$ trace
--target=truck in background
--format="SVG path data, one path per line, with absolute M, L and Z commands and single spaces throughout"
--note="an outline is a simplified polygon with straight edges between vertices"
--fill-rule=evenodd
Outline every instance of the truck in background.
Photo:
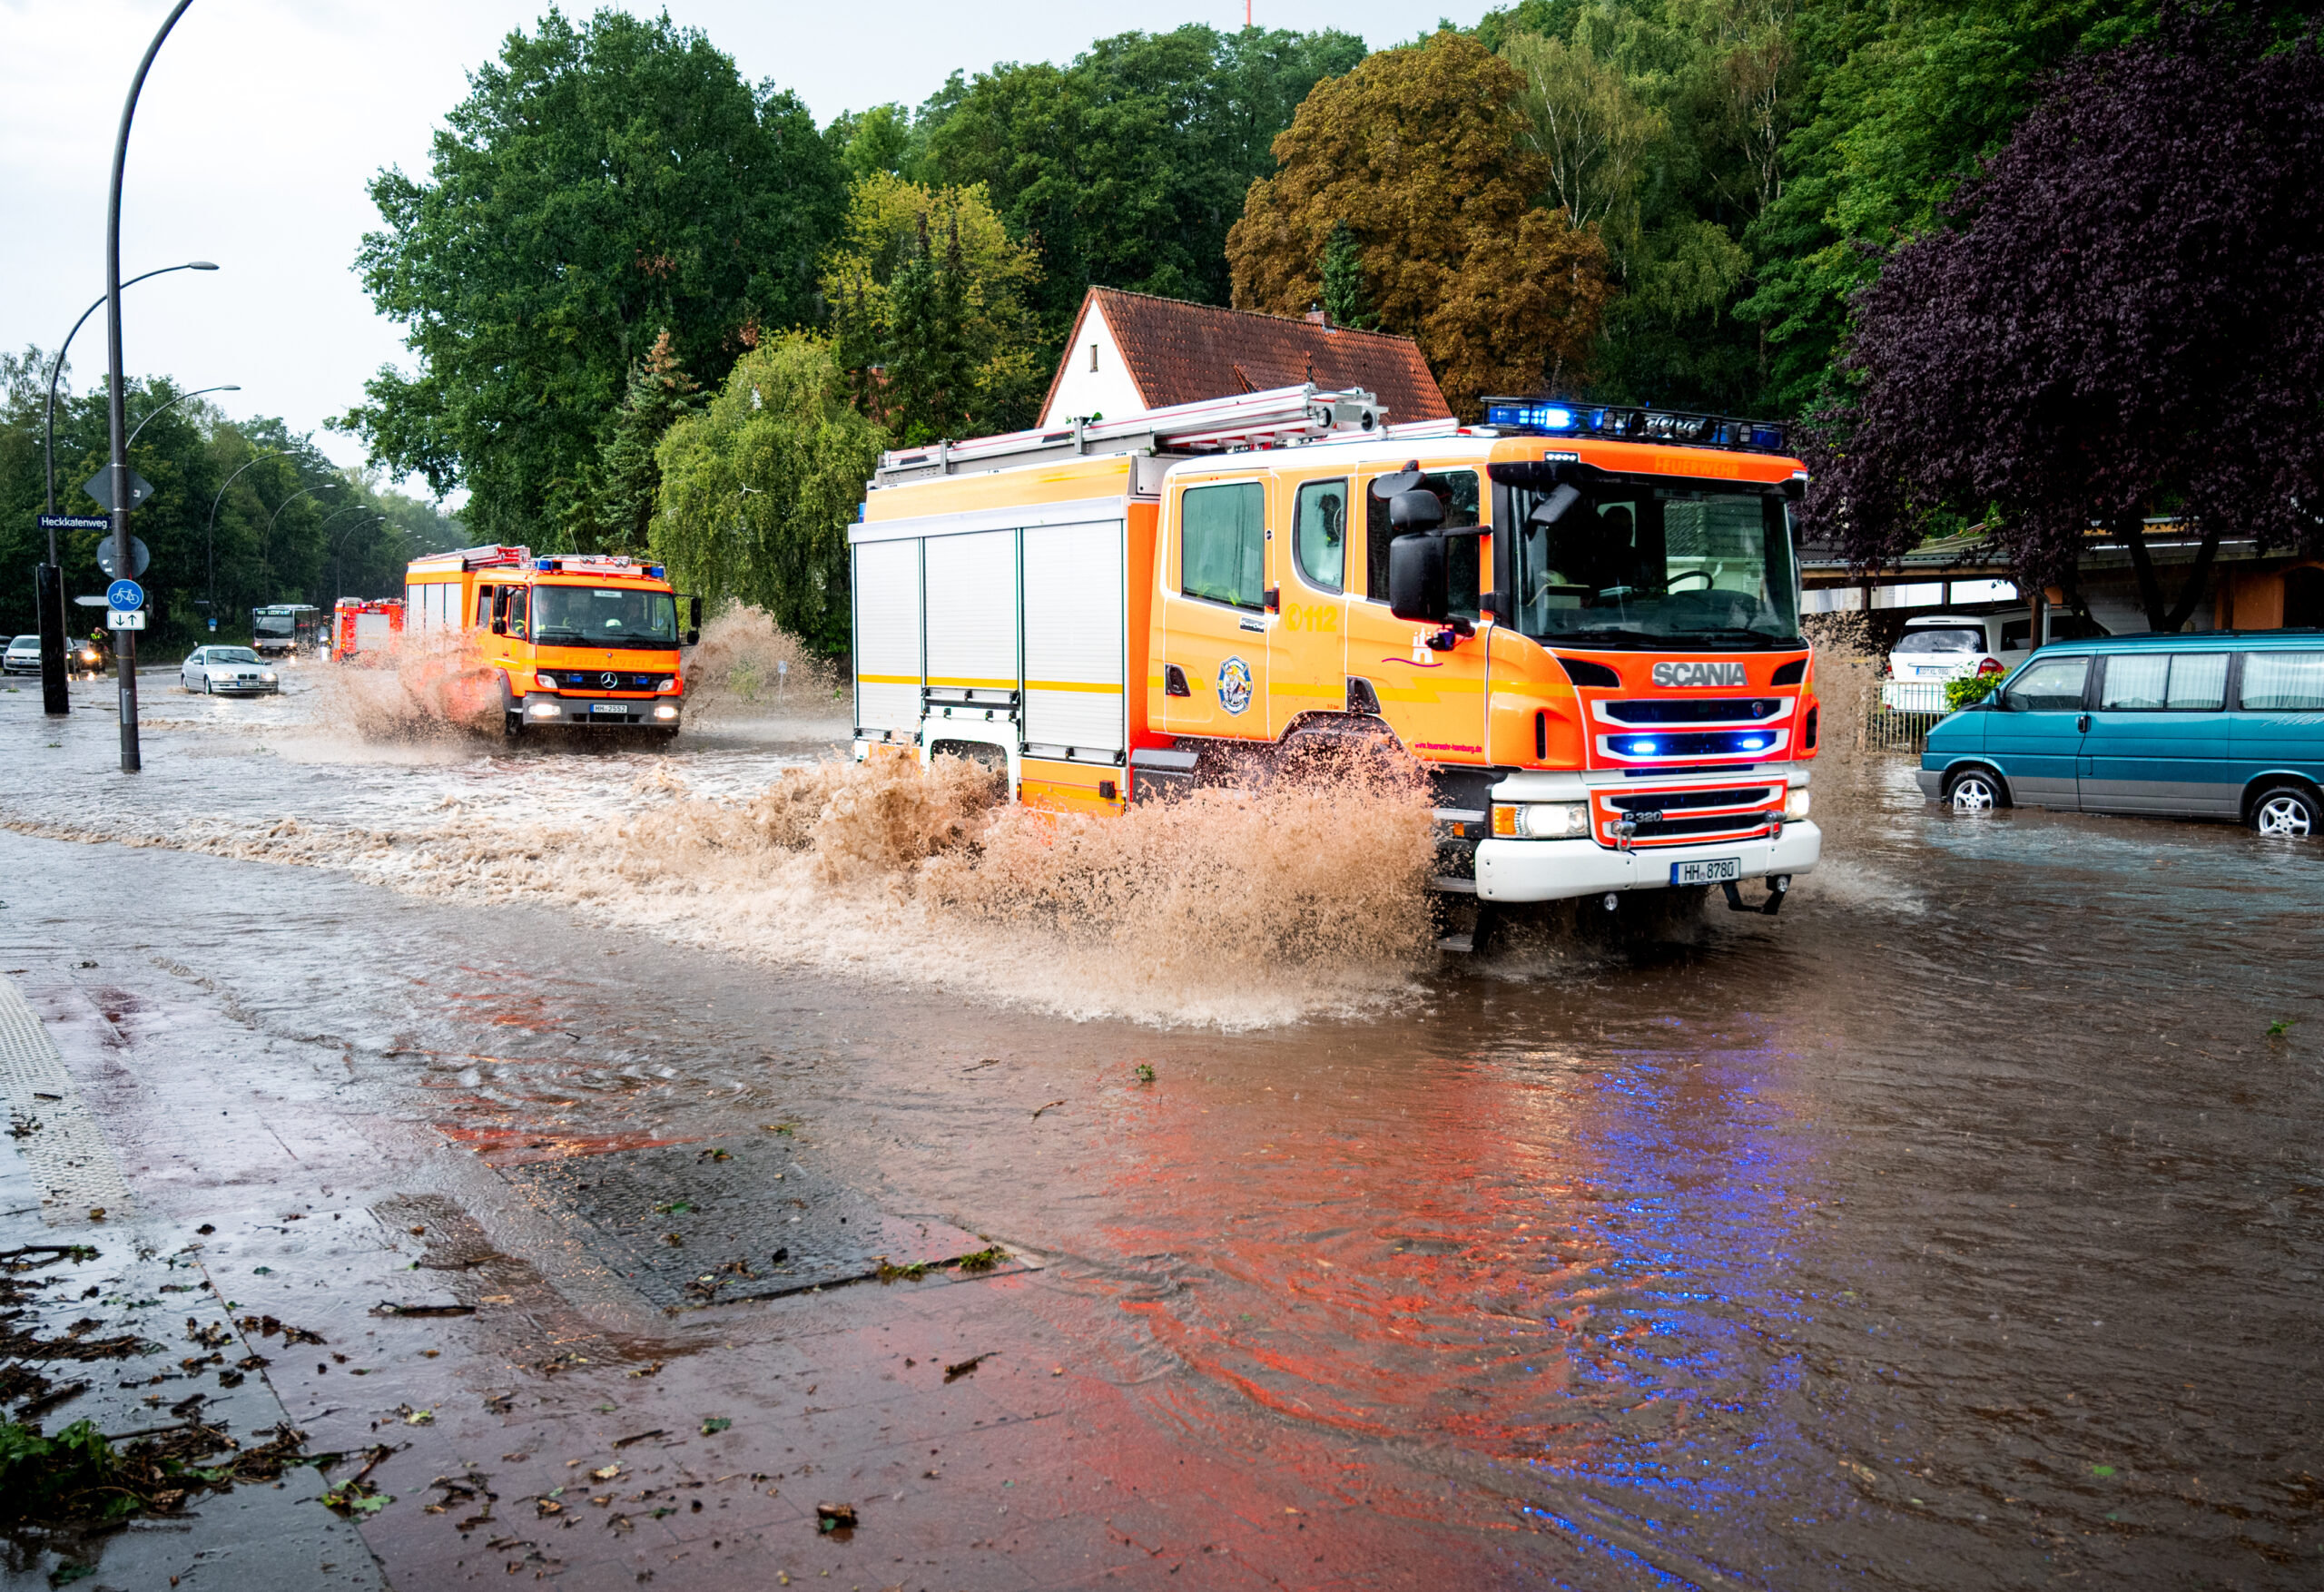
M 337 663 L 358 663 L 375 665 L 392 661 L 403 630 L 404 604 L 401 599 L 361 599 L 340 596 L 334 605 L 330 631 L 330 660 Z
M 416 559 L 409 566 L 404 601 L 406 649 L 439 647 L 475 673 L 483 700 L 453 704 L 464 713 L 497 712 L 506 735 L 552 726 L 645 730 L 668 741 L 678 734 L 684 691 L 680 648 L 697 640 L 701 601 L 694 599 L 685 632 L 679 630 L 678 597 L 661 565 L 639 564 L 625 556 L 535 555 L 523 546 L 488 545 Z
M 1775 425 L 1659 411 L 1492 399 L 1486 425 L 1385 426 L 1367 394 L 1300 388 L 885 455 L 852 531 L 856 755 L 951 753 L 988 761 L 1019 800 L 1063 810 L 1116 812 L 1324 741 L 1382 737 L 1422 761 L 1436 790 L 1441 893 L 1518 903 L 1716 884 L 1734 907 L 1772 912 L 1821 853 L 1807 789 L 1819 732 L 1811 650 L 1800 632 L 1794 511 L 1807 477 Z M 1738 886 L 1765 879 L 1766 899 L 1747 904 Z
M 277 604 L 252 609 L 252 649 L 263 658 L 281 659 L 300 655 L 311 656 L 328 644 L 328 619 L 323 610 L 309 604 Z

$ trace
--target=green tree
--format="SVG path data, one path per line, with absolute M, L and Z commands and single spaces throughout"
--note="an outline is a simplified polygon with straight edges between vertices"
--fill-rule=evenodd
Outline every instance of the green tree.
M 1000 431 L 1029 424 L 1049 373 L 1028 301 L 1041 280 L 1034 248 L 1013 240 L 980 188 L 936 189 L 876 172 L 852 187 L 844 237 L 825 258 L 822 291 L 832 310 L 836 350 L 860 408 L 892 433 L 916 441 Z
M 743 601 L 766 609 L 781 626 L 827 654 L 843 654 L 851 641 L 847 531 L 887 437 L 852 403 L 845 377 L 826 340 L 788 332 L 743 355 L 706 408 L 678 419 L 660 444 L 661 508 L 652 526 L 651 547 L 684 587 L 718 602 Z
M 1317 85 L 1275 145 L 1279 172 L 1251 184 L 1244 215 L 1226 241 L 1237 306 L 1295 314 L 1321 298 L 1323 260 L 1333 231 L 1348 217 L 1363 240 L 1362 270 L 1383 329 L 1415 337 L 1456 412 L 1473 413 L 1478 396 L 1489 390 L 1533 390 L 1588 359 L 1606 297 L 1604 251 L 1596 234 L 1532 202 L 1547 182 L 1545 162 L 1526 146 L 1519 74 L 1472 40 L 1446 29 L 1421 44 L 1374 54 L 1347 76 Z
M 872 107 L 867 111 L 842 113 L 825 129 L 824 135 L 852 182 L 874 175 L 913 176 L 921 152 L 909 109 L 892 102 Z
M 665 328 L 682 365 L 707 379 L 722 376 L 759 329 L 814 320 L 814 268 L 843 214 L 844 168 L 795 96 L 750 85 L 701 33 L 606 9 L 578 27 L 552 9 L 531 35 L 513 32 L 435 137 L 426 179 L 385 170 L 369 188 L 385 225 L 366 238 L 358 263 L 378 310 L 406 326 L 416 371 L 384 369 L 367 385 L 368 401 L 341 418 L 392 469 L 422 473 L 439 494 L 465 484 L 474 531 L 493 539 L 555 546 L 610 432 L 630 368 Z
M 645 550 L 661 483 L 655 450 L 670 426 L 697 405 L 698 384 L 686 374 L 665 328 L 645 358 L 632 367 L 624 399 L 613 420 L 611 437 L 587 476 L 587 490 L 576 499 L 565 543 L 584 552 L 634 553 Z
M 1322 305 L 1331 324 L 1358 329 L 1374 329 L 1376 322 L 1364 273 L 1361 242 L 1353 229 L 1344 221 L 1335 222 L 1327 237 L 1321 263 Z
M 1250 183 L 1274 171 L 1271 146 L 1315 84 L 1351 70 L 1364 55 L 1361 40 L 1335 30 L 1306 34 L 1253 29 L 1230 34 L 1191 24 L 1167 34 L 1131 33 L 1098 41 L 1068 66 L 1002 64 L 971 80 L 958 74 L 921 110 L 931 180 L 958 186 L 982 183 L 1014 235 L 1038 242 L 1045 278 L 1034 305 L 1053 354 L 1090 285 L 1105 285 L 1204 302 L 1226 303 L 1232 289 L 1223 251 Z

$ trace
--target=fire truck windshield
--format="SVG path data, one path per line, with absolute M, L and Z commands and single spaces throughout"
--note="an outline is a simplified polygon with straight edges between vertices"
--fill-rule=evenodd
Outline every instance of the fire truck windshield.
M 533 640 L 543 644 L 617 648 L 672 649 L 677 645 L 675 601 L 670 594 L 630 587 L 598 587 L 540 585 L 533 593 Z
M 1619 647 L 1653 647 L 1675 641 L 1748 650 L 1796 643 L 1798 634 L 1798 595 L 1787 502 L 1779 495 L 1607 478 L 1579 486 L 1512 487 L 1515 627 L 1534 639 Z

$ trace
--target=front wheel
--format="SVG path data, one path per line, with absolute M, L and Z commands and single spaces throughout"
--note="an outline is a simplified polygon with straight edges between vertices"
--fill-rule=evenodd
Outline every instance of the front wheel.
M 1957 771 L 1947 780 L 1945 789 L 1945 802 L 1954 812 L 1970 814 L 1987 813 L 2008 805 L 2008 798 L 1997 776 L 1981 767 Z
M 214 681 L 205 679 L 203 688 L 203 694 L 215 696 L 216 692 Z
M 2307 840 L 2324 829 L 2324 813 L 2315 794 L 2302 787 L 2286 785 L 2268 789 L 2253 804 L 2249 823 L 2254 831 L 2264 836 Z

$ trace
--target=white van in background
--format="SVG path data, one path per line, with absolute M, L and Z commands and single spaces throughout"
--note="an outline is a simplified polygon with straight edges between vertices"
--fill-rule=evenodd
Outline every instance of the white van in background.
M 1935 614 L 1910 619 L 1890 656 L 1882 687 L 1882 705 L 1897 712 L 1942 713 L 1947 711 L 1944 690 L 1949 681 L 1977 674 L 2002 675 L 2014 669 L 2030 655 L 2031 616 L 2024 607 L 2014 606 L 1997 613 Z M 2047 615 L 2047 642 L 2096 638 L 2110 633 L 2089 620 L 2053 610 Z

